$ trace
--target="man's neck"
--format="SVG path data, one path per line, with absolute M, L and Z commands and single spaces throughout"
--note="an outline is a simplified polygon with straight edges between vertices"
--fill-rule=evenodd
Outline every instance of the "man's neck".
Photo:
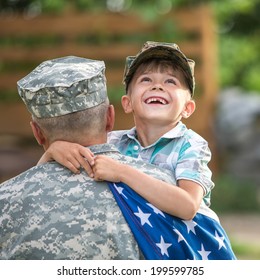
M 100 144 L 104 144 L 107 143 L 107 135 L 103 135 L 95 137 L 89 137 L 89 135 L 81 135 L 81 136 L 76 138 L 70 139 L 60 139 L 58 140 L 65 141 L 75 143 L 86 147 Z M 49 143 L 48 140 L 43 147 L 45 151 L 46 151 L 53 141 Z
M 104 140 L 100 141 L 102 140 L 98 141 L 99 140 L 93 141 L 95 140 L 91 141 L 86 141 L 84 144 L 83 142 L 79 144 L 81 144 L 81 145 L 86 147 L 91 146 L 103 144 L 107 143 L 107 138 L 104 142 Z

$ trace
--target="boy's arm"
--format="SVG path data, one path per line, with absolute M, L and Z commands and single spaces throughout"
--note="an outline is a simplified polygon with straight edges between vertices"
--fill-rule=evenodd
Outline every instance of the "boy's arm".
M 66 167 L 75 173 L 79 173 L 79 170 L 82 166 L 86 170 L 87 174 L 91 177 L 93 177 L 93 173 L 92 166 L 94 163 L 94 156 L 92 152 L 87 148 L 78 144 L 64 141 L 54 141 L 45 152 L 38 162 L 37 165 L 50 161 L 54 160 Z
M 90 150 L 78 144 L 62 141 L 53 142 L 41 158 L 38 163 L 39 164 L 52 160 L 56 161 L 68 168 L 75 173 L 79 173 L 79 168 L 82 166 L 86 171 L 90 177 L 94 177 L 95 180 L 105 180 L 113 182 L 123 182 L 131 187 L 135 191 L 159 209 L 180 218 L 189 220 L 195 215 L 199 207 L 203 197 L 203 190 L 201 186 L 194 182 L 186 180 L 180 180 L 178 183 L 178 187 L 155 178 L 144 173 L 126 164 L 121 163 L 108 157 L 101 155 L 94 157 Z
M 193 218 L 198 210 L 203 198 L 203 189 L 198 183 L 187 180 L 180 180 L 177 186 L 167 183 L 146 174 L 126 164 L 123 164 L 105 156 L 99 155 L 95 158 L 95 164 L 93 168 L 94 172 L 94 179 L 99 180 L 105 180 L 113 182 L 123 182 L 129 186 L 157 208 L 165 212 L 178 217 L 182 219 L 189 220 Z

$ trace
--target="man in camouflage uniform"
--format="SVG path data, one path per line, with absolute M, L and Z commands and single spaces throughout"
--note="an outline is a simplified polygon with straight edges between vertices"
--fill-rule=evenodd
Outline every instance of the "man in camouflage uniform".
M 124 218 L 106 182 L 99 182 L 95 181 L 85 173 L 75 174 L 56 162 L 50 162 L 34 167 L 0 185 L 0 259 L 131 259 L 141 259 L 142 255 L 129 227 Z M 18 81 L 18 92 L 32 115 L 31 127 L 38 142 L 46 150 L 52 142 L 58 139 L 74 142 L 89 147 L 94 154 L 104 154 L 131 165 L 135 166 L 139 169 L 162 180 L 172 181 L 170 177 L 154 166 L 146 164 L 141 161 L 121 155 L 114 146 L 106 143 L 106 134 L 113 128 L 114 116 L 113 106 L 109 104 L 106 91 L 105 66 L 103 61 L 99 61 L 70 56 L 44 62 L 24 78 Z

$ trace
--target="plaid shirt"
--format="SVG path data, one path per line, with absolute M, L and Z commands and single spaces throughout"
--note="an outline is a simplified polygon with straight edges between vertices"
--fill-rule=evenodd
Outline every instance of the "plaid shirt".
M 207 141 L 193 131 L 189 129 L 180 121 L 175 127 L 166 133 L 152 145 L 143 148 L 137 138 L 137 134 L 136 129 L 114 131 L 109 134 L 108 142 L 115 145 L 119 150 L 119 151 L 125 155 L 140 159 L 144 161 L 158 166 L 162 168 L 171 170 L 176 181 L 183 179 L 193 181 L 201 185 L 204 191 L 204 196 L 203 200 L 206 205 L 210 207 L 210 201 L 211 189 L 215 186 L 211 179 L 212 173 L 208 166 L 211 156 Z

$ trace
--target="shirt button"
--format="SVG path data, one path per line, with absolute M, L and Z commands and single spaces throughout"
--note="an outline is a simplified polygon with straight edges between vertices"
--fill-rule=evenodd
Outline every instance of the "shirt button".
M 139 150 L 139 148 L 136 144 L 133 148 L 135 151 Z

